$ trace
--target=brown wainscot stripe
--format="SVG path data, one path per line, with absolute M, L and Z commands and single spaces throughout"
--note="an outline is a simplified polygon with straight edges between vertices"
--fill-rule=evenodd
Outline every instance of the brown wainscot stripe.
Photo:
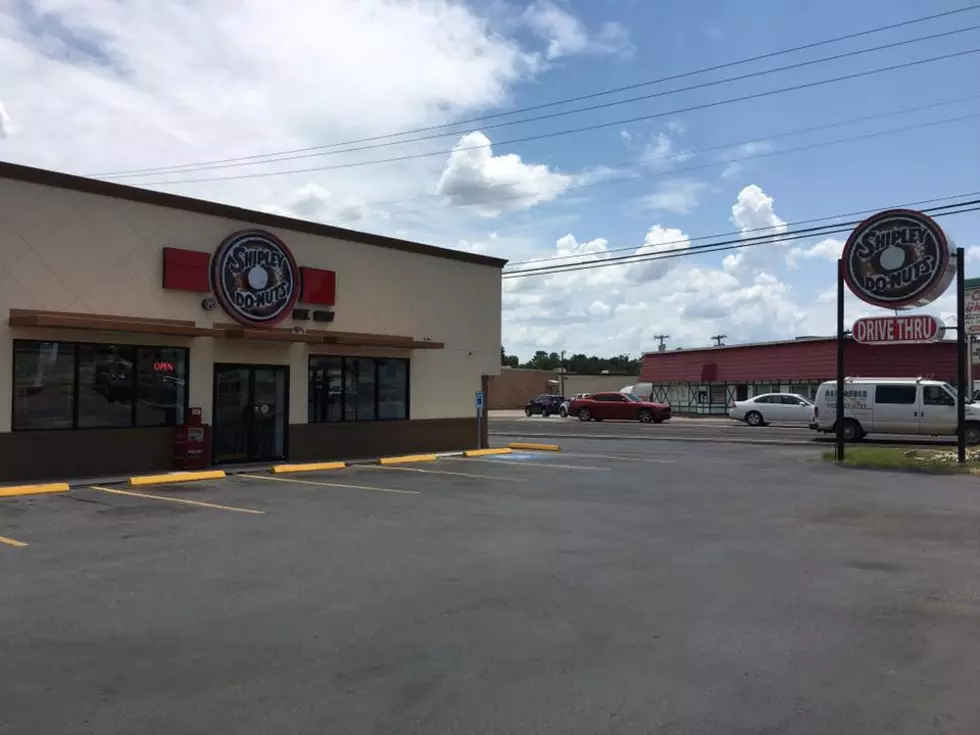
M 461 450 L 475 448 L 477 427 L 475 418 L 449 418 L 445 419 L 419 419 L 404 421 L 331 422 L 315 424 L 290 424 L 289 443 L 290 461 L 301 461 L 370 458 L 388 455 Z

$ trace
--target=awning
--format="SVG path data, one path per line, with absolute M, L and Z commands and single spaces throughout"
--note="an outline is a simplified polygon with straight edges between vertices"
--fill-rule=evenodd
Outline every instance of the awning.
M 106 315 L 96 314 L 10 309 L 9 322 L 10 327 L 57 328 L 96 331 L 123 332 L 131 333 L 194 337 L 209 336 L 221 336 L 217 329 L 199 327 L 192 321 Z
M 340 345 L 405 349 L 444 349 L 444 343 L 417 339 L 405 336 L 319 330 L 300 328 L 249 328 L 233 324 L 214 324 L 215 329 L 222 332 L 224 337 L 265 341 L 294 342 L 313 344 Z
M 341 345 L 406 349 L 444 349 L 444 343 L 402 336 L 279 327 L 275 328 L 246 327 L 238 324 L 215 324 L 211 327 L 199 327 L 192 321 L 79 313 L 10 309 L 9 321 L 10 327 L 54 328 L 192 337 L 204 337 L 330 345 Z

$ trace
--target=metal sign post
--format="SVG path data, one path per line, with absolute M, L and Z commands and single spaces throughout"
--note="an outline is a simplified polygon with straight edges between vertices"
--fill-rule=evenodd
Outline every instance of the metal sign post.
M 475 401 L 477 416 L 477 442 L 476 446 L 478 449 L 482 449 L 482 430 L 484 406 L 484 395 L 483 391 L 477 391 L 475 395 Z
M 835 457 L 838 462 L 843 462 L 845 453 L 844 444 L 844 357 L 845 333 L 844 324 L 845 319 L 844 278 L 844 260 L 839 258 L 837 276 L 837 337 L 836 414 L 835 424 L 836 430 L 836 438 Z
M 957 389 L 958 393 L 957 408 L 958 443 L 958 463 L 966 463 L 966 411 L 965 407 L 968 399 L 966 394 L 968 390 L 966 370 L 968 357 L 967 344 L 967 333 L 965 300 L 965 252 L 963 248 L 956 248 L 957 270 L 956 276 L 957 286 L 957 344 L 958 380 Z

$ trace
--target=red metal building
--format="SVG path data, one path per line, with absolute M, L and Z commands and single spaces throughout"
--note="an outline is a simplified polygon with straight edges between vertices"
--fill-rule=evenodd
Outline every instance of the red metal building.
M 802 338 L 790 341 L 672 350 L 644 354 L 639 381 L 649 387 L 652 400 L 669 402 L 677 413 L 724 414 L 734 401 L 769 392 L 785 391 L 813 397 L 819 384 L 836 376 L 836 339 L 830 338 Z M 930 377 L 956 383 L 956 344 L 952 341 L 924 344 L 870 346 L 847 340 L 845 347 L 845 374 L 850 377 Z

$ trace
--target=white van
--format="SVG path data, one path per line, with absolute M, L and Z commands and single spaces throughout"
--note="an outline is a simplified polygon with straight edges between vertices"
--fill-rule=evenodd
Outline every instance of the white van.
M 636 383 L 638 384 L 625 386 L 618 391 L 621 393 L 627 393 L 634 394 L 642 400 L 651 400 L 652 392 L 652 383 Z
M 956 388 L 942 381 L 918 378 L 846 378 L 844 385 L 844 437 L 846 441 L 856 441 L 868 434 L 915 434 L 935 436 L 957 434 Z M 836 381 L 828 381 L 821 384 L 817 391 L 810 428 L 825 433 L 836 431 Z M 966 439 L 968 444 L 980 444 L 980 405 L 971 402 L 966 405 Z

